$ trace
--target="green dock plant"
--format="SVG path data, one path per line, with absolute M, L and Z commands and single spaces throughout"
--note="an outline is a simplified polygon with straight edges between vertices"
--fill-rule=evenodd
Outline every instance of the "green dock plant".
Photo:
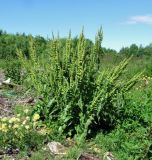
M 30 40 L 29 50 L 30 54 L 28 59 L 24 57 L 20 50 L 18 51 L 18 55 L 23 68 L 27 75 L 28 86 L 33 89 L 37 95 L 43 97 L 43 101 L 38 104 L 35 110 L 40 114 L 42 119 L 49 121 L 51 123 L 57 122 L 60 133 L 65 133 L 66 136 L 74 136 L 74 135 L 80 139 L 84 139 L 94 131 L 99 129 L 108 130 L 116 126 L 123 115 L 123 109 L 125 106 L 125 93 L 138 81 L 139 74 L 128 80 L 122 79 L 121 76 L 125 69 L 130 59 L 124 59 L 119 65 L 114 68 L 103 70 L 100 66 L 100 61 L 103 54 L 101 44 L 103 35 L 101 28 L 96 35 L 95 42 L 91 47 L 91 49 L 86 51 L 86 39 L 82 30 L 76 47 L 73 47 L 73 40 L 70 32 L 65 45 L 61 47 L 60 38 L 53 35 L 52 39 L 49 44 L 48 53 L 46 58 L 41 58 L 36 53 L 33 40 Z

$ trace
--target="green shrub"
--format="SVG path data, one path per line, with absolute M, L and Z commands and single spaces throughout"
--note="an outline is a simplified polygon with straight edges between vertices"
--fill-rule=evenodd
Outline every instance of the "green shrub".
M 139 75 L 137 75 L 130 80 L 120 79 L 121 75 L 125 69 L 130 59 L 124 59 L 116 68 L 109 70 L 101 70 L 100 66 L 101 50 L 102 33 L 101 30 L 96 34 L 95 43 L 90 50 L 86 52 L 86 41 L 83 32 L 80 34 L 77 47 L 73 48 L 73 43 L 71 39 L 71 34 L 67 39 L 65 47 L 61 48 L 59 38 L 53 38 L 50 43 L 50 47 L 47 59 L 40 59 L 36 54 L 32 40 L 30 42 L 30 56 L 28 60 L 24 58 L 22 53 L 18 50 L 18 54 L 21 64 L 28 74 L 27 78 L 29 86 L 34 89 L 36 94 L 43 97 L 43 101 L 37 105 L 36 111 L 41 114 L 41 118 L 49 121 L 58 123 L 60 133 L 64 133 L 68 136 L 76 135 L 81 139 L 83 139 L 98 128 L 108 130 L 113 127 L 115 127 L 119 120 L 123 115 L 122 111 L 125 106 L 125 100 L 124 95 L 136 82 Z
M 4 59 L 0 59 L 0 69 L 5 69 L 7 66 L 6 61 L 8 61 Z
M 6 61 L 6 66 L 4 70 L 5 74 L 5 75 L 7 78 L 11 78 L 11 79 L 14 83 L 21 84 L 23 80 L 23 76 L 21 74 L 21 67 L 20 62 L 16 60 L 17 61 Z
M 101 148 L 105 150 L 109 150 L 110 151 L 115 155 L 116 159 L 123 160 L 146 160 L 150 160 L 152 156 L 152 143 L 151 138 L 152 138 L 151 134 L 151 130 L 152 128 L 148 127 L 146 128 L 142 126 L 141 125 L 138 121 L 127 121 L 125 122 L 110 133 L 105 135 L 103 134 L 98 134 L 96 138 L 95 137 L 95 142 L 99 148 Z
M 137 84 L 134 88 L 135 89 L 130 91 L 132 92 L 127 93 L 126 96 L 126 107 L 124 109 L 124 116 L 125 120 L 132 119 L 130 120 L 138 121 L 145 127 L 146 127 L 151 124 L 152 124 L 152 104 L 152 78 L 150 77 L 144 76 L 141 80 L 141 82 Z
M 126 102 L 125 106 L 122 111 L 124 116 L 120 118 L 120 121 L 122 121 L 122 124 L 118 125 L 112 132 L 104 134 L 100 133 L 96 136 L 95 141 L 98 147 L 102 148 L 102 149 L 111 151 L 116 157 L 117 159 L 124 160 L 129 160 L 127 159 L 134 160 L 134 159 L 141 160 L 148 160 L 152 158 L 152 81 L 151 77 L 144 76 L 141 82 L 136 85 L 130 92 L 126 93 L 125 98 L 126 96 Z M 145 82 L 148 83 L 145 87 Z

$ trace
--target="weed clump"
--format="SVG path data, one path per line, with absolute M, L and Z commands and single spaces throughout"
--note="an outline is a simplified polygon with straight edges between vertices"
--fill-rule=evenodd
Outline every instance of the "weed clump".
M 122 119 L 124 114 L 123 110 L 125 107 L 125 93 L 137 82 L 139 75 L 136 75 L 132 78 L 128 80 L 120 78 L 125 69 L 130 59 L 125 59 L 117 66 L 111 70 L 101 69 L 100 65 L 103 53 L 101 45 L 102 39 L 102 32 L 100 29 L 96 36 L 94 43 L 88 51 L 86 41 L 86 39 L 82 30 L 76 47 L 73 47 L 73 41 L 70 33 L 63 48 L 58 37 L 53 37 L 50 42 L 47 57 L 44 59 L 37 56 L 32 40 L 31 38 L 29 52 L 30 54 L 28 59 L 24 57 L 21 51 L 18 51 L 18 55 L 22 66 L 27 74 L 27 86 L 34 90 L 37 95 L 43 97 L 43 100 L 39 103 L 35 109 L 42 119 L 50 123 L 56 123 L 58 127 L 59 132 L 68 136 L 75 136 L 80 139 L 83 139 L 99 129 L 107 131 L 116 126 Z

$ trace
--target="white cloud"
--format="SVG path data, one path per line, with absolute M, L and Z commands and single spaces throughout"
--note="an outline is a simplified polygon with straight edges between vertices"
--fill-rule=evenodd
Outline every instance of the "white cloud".
M 130 17 L 128 21 L 125 23 L 130 24 L 136 24 L 140 23 L 147 24 L 152 24 L 152 15 L 143 15 L 141 16 L 134 16 Z

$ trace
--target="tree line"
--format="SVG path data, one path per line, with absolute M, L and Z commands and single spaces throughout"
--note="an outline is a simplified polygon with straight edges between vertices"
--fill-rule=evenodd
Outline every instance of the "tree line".
M 21 33 L 12 34 L 5 32 L 7 31 L 0 30 L 0 59 L 17 59 L 16 49 L 19 48 L 22 52 L 27 58 L 29 55 L 29 42 L 31 38 L 32 38 L 34 42 L 34 46 L 38 55 L 45 54 L 49 50 L 49 46 L 51 39 L 42 37 L 43 36 L 38 36 L 26 35 L 25 33 L 19 34 Z M 122 47 L 119 52 L 113 49 L 102 47 L 104 48 L 100 49 L 101 55 L 108 53 L 109 54 L 113 54 L 129 56 L 131 55 L 138 56 L 142 56 L 146 55 L 148 56 L 152 55 L 152 44 L 150 44 L 144 47 L 141 45 L 139 46 L 135 44 L 133 44 L 128 47 Z M 86 40 L 87 46 L 87 50 L 89 51 L 91 47 L 92 48 L 93 43 L 94 42 L 89 39 Z M 77 47 L 78 42 L 78 38 L 76 37 L 75 37 L 72 39 L 73 43 L 72 43 L 74 48 Z M 66 38 L 59 38 L 60 40 L 60 45 L 61 49 L 65 44 L 66 42 Z

